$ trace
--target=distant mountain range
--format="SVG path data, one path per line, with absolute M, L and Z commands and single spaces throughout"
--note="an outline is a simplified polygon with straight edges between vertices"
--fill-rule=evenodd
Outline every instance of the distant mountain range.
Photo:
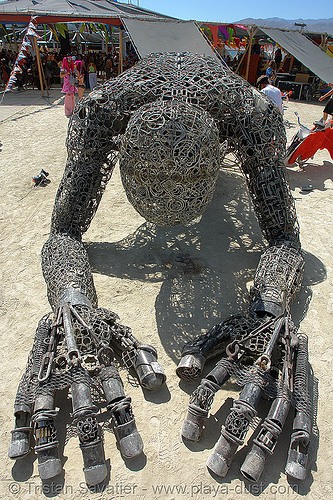
M 333 18 L 323 19 L 301 19 L 289 20 L 281 18 L 273 17 L 275 18 L 259 19 L 248 18 L 235 22 L 235 24 L 241 24 L 250 25 L 252 24 L 265 27 L 270 27 L 284 29 L 300 29 L 300 27 L 296 27 L 294 23 L 303 23 L 307 25 L 301 30 L 312 32 L 321 33 L 327 33 L 333 36 Z

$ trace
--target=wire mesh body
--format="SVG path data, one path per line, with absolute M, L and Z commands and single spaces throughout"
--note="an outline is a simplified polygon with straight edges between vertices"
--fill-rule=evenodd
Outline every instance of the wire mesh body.
M 51 234 L 42 251 L 42 268 L 54 317 L 66 306 L 69 317 L 58 328 L 57 339 L 52 345 L 52 360 L 49 377 L 37 377 L 52 339 L 50 320 L 44 317 L 38 329 L 26 371 L 19 386 L 15 408 L 31 407 L 39 394 L 53 395 L 55 391 L 77 384 L 103 391 L 98 375 L 100 370 L 98 355 L 101 346 L 112 346 L 128 355 L 131 365 L 148 380 L 153 375 L 164 381 L 154 350 L 143 346 L 132 336 L 130 329 L 117 323 L 117 315 L 99 307 L 88 257 L 81 239 L 93 219 L 116 163 L 119 159 L 121 177 L 127 197 L 136 210 L 149 221 L 164 226 L 187 223 L 202 214 L 212 198 L 223 156 L 231 151 L 236 156 L 246 180 L 260 228 L 269 245 L 258 265 L 251 294 L 251 307 L 247 314 L 234 316 L 214 327 L 185 346 L 184 354 L 200 353 L 201 357 L 207 359 L 223 352 L 231 341 L 243 342 L 245 356 L 249 362 L 232 367 L 229 374 L 241 386 L 252 385 L 272 399 L 281 394 L 290 399 L 290 393 L 280 384 L 280 377 L 270 377 L 253 363 L 269 349 L 275 325 L 260 329 L 269 317 L 282 315 L 300 287 L 304 264 L 300 248 L 299 229 L 294 204 L 283 170 L 286 138 L 281 114 L 275 106 L 240 77 L 211 58 L 190 53 L 149 55 L 122 75 L 105 83 L 78 102 L 69 124 L 67 143 L 68 156 L 64 174 L 57 193 L 51 221 Z M 278 343 L 271 357 L 276 370 L 281 371 L 285 349 Z M 68 362 L 69 339 L 78 358 L 78 367 Z M 203 401 L 214 389 L 210 391 L 199 396 Z M 153 367 L 151 372 L 145 372 L 147 366 Z M 111 378 L 119 379 L 115 370 Z M 230 416 L 230 428 L 235 424 Z M 201 409 L 208 411 L 209 403 Z M 257 332 L 249 337 L 249 331 Z
M 265 271 L 266 260 L 261 263 L 261 275 L 275 283 L 286 274 L 290 276 L 288 286 L 299 266 L 299 230 L 294 204 L 282 169 L 285 146 L 285 133 L 281 113 L 250 85 L 211 58 L 188 53 L 182 54 L 151 54 L 126 72 L 95 90 L 77 104 L 69 126 L 67 141 L 68 157 L 64 175 L 57 194 L 51 224 L 51 235 L 42 252 L 43 271 L 48 288 L 48 296 L 53 309 L 58 304 L 66 289 L 71 286 L 83 293 L 95 307 L 97 299 L 90 271 L 88 259 L 80 238 L 87 229 L 96 211 L 119 154 L 121 175 L 127 197 L 140 214 L 150 221 L 165 225 L 185 223 L 201 214 L 212 198 L 220 164 L 225 153 L 233 151 L 239 161 L 247 181 L 257 217 L 264 236 L 272 247 L 279 242 L 290 243 L 285 249 L 283 258 L 272 256 L 277 261 L 286 263 L 280 274 L 281 265 L 274 275 Z M 262 291 L 262 283 L 255 290 Z
M 285 134 L 281 115 L 277 109 L 245 81 L 211 58 L 189 53 L 181 54 L 152 54 L 143 59 L 133 68 L 95 90 L 77 104 L 69 126 L 67 141 L 68 157 L 64 174 L 58 190 L 52 217 L 51 235 L 42 250 L 42 268 L 47 286 L 49 300 L 54 312 L 64 300 L 68 289 L 73 289 L 87 299 L 93 308 L 97 308 L 97 297 L 86 251 L 81 241 L 82 233 L 86 231 L 95 213 L 120 152 L 121 175 L 128 198 L 142 215 L 163 225 L 187 222 L 201 213 L 212 197 L 221 159 L 225 152 L 233 151 L 241 163 L 263 234 L 269 242 L 269 248 L 263 256 L 258 267 L 252 292 L 253 304 L 273 302 L 283 307 L 288 304 L 300 285 L 303 269 L 303 260 L 299 250 L 299 230 L 293 202 L 282 169 L 285 144 Z M 226 330 L 231 329 L 235 338 L 239 337 L 242 321 L 238 318 L 234 323 L 232 319 L 212 333 L 215 338 L 224 337 Z M 91 350 L 92 341 L 89 331 L 76 329 L 76 339 L 80 353 Z M 255 314 L 247 316 L 243 329 L 248 329 L 257 319 Z M 261 341 L 259 336 L 249 347 L 256 355 Z M 197 340 L 201 347 L 205 341 Z

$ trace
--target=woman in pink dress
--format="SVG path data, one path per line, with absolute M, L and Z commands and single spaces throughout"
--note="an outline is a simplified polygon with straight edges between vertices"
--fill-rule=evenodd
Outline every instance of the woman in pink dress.
M 65 98 L 64 108 L 66 117 L 71 117 L 75 104 L 75 93 L 77 92 L 77 88 L 75 86 L 76 68 L 75 70 L 74 62 L 71 56 L 68 56 L 63 58 L 62 66 L 60 70 L 60 77 L 65 79 L 62 88 L 62 93 L 66 93 Z

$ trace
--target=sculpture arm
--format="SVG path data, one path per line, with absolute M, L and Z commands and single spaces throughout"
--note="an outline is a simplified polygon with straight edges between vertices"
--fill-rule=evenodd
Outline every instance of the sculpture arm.
M 251 294 L 252 298 L 252 310 L 258 313 L 267 313 L 276 316 L 282 313 L 300 287 L 303 273 L 304 261 L 301 252 L 299 237 L 299 227 L 296 215 L 295 206 L 286 178 L 283 160 L 286 139 L 282 116 L 274 106 L 255 94 L 255 106 L 252 115 L 243 121 L 242 132 L 238 142 L 238 149 L 237 154 L 241 161 L 241 167 L 246 179 L 254 208 L 263 236 L 267 239 L 269 246 L 262 256 L 258 265 Z M 261 100 L 258 105 L 256 98 Z
M 66 294 L 68 289 L 72 290 L 71 295 L 71 302 L 82 301 L 88 305 L 97 307 L 97 299 L 86 251 L 81 241 L 82 234 L 87 230 L 96 212 L 106 186 L 111 176 L 117 160 L 117 139 L 126 127 L 127 120 L 121 111 L 121 107 L 110 91 L 103 88 L 90 94 L 77 105 L 70 123 L 67 138 L 67 148 L 68 154 L 66 166 L 56 197 L 52 216 L 50 237 L 43 247 L 42 252 L 42 268 L 48 291 L 48 298 L 53 309 L 57 308 Z M 72 296 L 75 289 L 75 298 Z

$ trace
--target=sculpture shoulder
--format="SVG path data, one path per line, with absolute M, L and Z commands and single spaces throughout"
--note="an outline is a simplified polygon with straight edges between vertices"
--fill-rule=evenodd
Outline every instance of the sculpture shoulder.
M 234 92 L 238 89 L 249 85 L 243 79 L 236 75 L 220 61 L 212 57 L 189 53 L 153 53 L 141 59 L 137 64 L 114 79 L 107 82 L 103 86 L 106 92 L 111 92 L 120 98 L 127 100 L 140 96 L 144 101 L 149 102 L 159 99 L 168 100 L 175 98 L 188 101 L 200 105 L 208 100 L 217 96 L 223 99 L 226 92 Z
M 237 117 L 249 118 L 254 111 L 262 113 L 262 109 L 256 105 L 255 89 L 242 78 L 234 73 L 224 64 L 215 58 L 203 55 L 188 53 L 153 53 L 143 58 L 135 65 L 117 77 L 106 82 L 100 88 L 96 89 L 87 96 L 87 103 L 90 107 L 97 103 L 113 114 L 122 115 L 129 118 L 132 112 L 138 109 L 145 104 L 159 100 L 166 101 L 177 99 L 198 106 L 209 113 L 217 123 L 227 122 L 231 125 Z

